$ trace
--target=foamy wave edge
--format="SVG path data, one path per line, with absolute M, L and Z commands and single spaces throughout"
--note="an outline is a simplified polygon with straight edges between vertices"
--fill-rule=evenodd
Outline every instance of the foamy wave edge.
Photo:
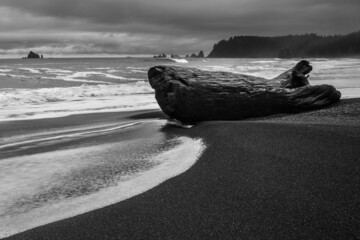
M 94 194 L 73 199 L 52 205 L 51 208 L 57 210 L 58 215 L 47 214 L 50 207 L 44 207 L 34 210 L 33 213 L 17 222 L 18 226 L 10 226 L 6 222 L 0 223 L 1 227 L 0 238 L 8 237 L 19 233 L 57 221 L 72 217 L 94 210 L 114 204 L 145 192 L 157 186 L 163 182 L 186 171 L 195 164 L 206 148 L 206 146 L 202 139 L 193 139 L 189 137 L 178 137 L 180 144 L 171 149 L 156 155 L 153 160 L 165 162 L 156 167 L 143 173 L 137 177 L 121 183 L 120 185 L 104 189 Z M 97 202 L 102 201 L 101 205 L 94 205 L 93 202 Z M 55 212 L 53 210 L 49 212 Z

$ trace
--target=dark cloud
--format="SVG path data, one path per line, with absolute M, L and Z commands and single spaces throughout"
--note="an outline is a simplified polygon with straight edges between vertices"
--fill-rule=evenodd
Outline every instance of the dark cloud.
M 28 41 L 34 44 L 44 44 L 44 39 L 47 44 L 57 43 L 59 33 L 64 33 L 67 40 L 79 45 L 86 43 L 90 46 L 88 51 L 97 50 L 125 52 L 131 53 L 158 51 L 164 48 L 171 48 L 181 52 L 194 50 L 199 47 L 210 49 L 213 43 L 221 39 L 234 35 L 276 35 L 312 32 L 323 34 L 345 33 L 360 30 L 360 0 L 266 0 L 185 0 L 181 1 L 175 0 L 53 0 L 1 0 L 0 6 L 5 12 L 0 19 L 0 28 L 11 37 L 16 35 L 27 39 L 25 32 L 37 32 L 38 41 Z M 13 44 L 0 39 L 0 49 L 7 49 L 18 45 L 19 39 L 14 39 Z M 123 40 L 107 38 L 103 41 L 105 35 L 100 34 L 122 34 Z M 86 36 L 94 36 L 89 39 L 80 38 L 82 33 Z

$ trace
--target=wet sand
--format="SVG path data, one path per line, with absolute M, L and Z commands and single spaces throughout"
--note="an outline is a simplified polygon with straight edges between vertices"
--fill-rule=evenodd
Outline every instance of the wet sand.
M 279 115 L 266 118 L 243 121 L 231 121 L 203 122 L 190 129 L 184 129 L 167 126 L 161 129 L 164 134 L 202 138 L 208 147 L 195 165 L 184 173 L 167 181 L 144 193 L 107 207 L 33 229 L 13 236 L 8 239 L 355 239 L 360 238 L 360 107 L 360 99 L 348 99 L 328 109 L 292 115 Z M 164 117 L 160 112 L 136 113 L 133 118 Z M 92 115 L 94 123 L 99 118 L 107 118 L 102 115 Z M 16 127 L 9 125 L 9 131 L 16 131 Z M 112 113 L 106 117 L 116 118 L 116 114 Z M 71 120 L 81 118 L 85 116 L 78 116 Z M 67 120 L 58 123 L 65 124 Z

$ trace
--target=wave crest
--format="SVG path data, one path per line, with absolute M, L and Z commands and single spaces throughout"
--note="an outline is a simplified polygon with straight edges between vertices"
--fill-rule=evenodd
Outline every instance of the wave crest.
M 153 93 L 153 89 L 147 83 L 142 81 L 137 82 L 124 84 L 102 85 L 85 85 L 70 87 L 43 88 L 37 89 L 4 89 L 0 90 L 0 107 L 12 105 L 33 104 L 38 104 L 46 102 L 65 101 L 69 101 L 80 100 L 86 98 L 94 98 L 109 97 L 125 95 L 142 94 Z

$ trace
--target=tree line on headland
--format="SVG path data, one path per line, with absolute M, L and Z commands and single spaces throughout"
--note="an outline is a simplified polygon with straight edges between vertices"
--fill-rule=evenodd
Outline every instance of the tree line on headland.
M 315 34 L 291 35 L 270 37 L 248 36 L 237 36 L 231 37 L 227 40 L 222 40 L 214 45 L 212 50 L 208 56 L 210 58 L 293 58 L 316 57 L 334 58 L 337 57 L 360 57 L 360 31 L 345 35 L 322 36 Z

